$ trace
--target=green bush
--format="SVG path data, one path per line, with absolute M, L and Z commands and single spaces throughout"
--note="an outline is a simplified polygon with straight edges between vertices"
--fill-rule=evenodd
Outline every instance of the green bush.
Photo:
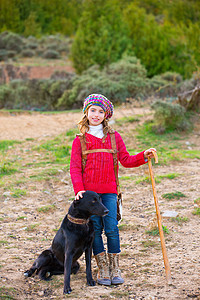
M 8 108 L 8 102 L 10 105 L 10 101 L 13 105 L 12 100 L 14 95 L 13 94 L 14 91 L 8 86 L 6 85 L 0 85 L 0 109 L 4 108 Z
M 40 39 L 38 39 L 38 50 L 42 51 L 43 53 L 47 51 L 55 51 L 61 55 L 65 55 L 69 54 L 71 47 L 72 41 L 69 37 L 65 37 L 57 34 L 58 35 L 44 36 Z
M 24 49 L 23 51 L 22 49 L 21 56 L 24 57 L 32 57 L 36 54 L 35 53 L 33 50 L 29 49 Z
M 58 59 L 60 56 L 59 52 L 58 52 L 54 50 L 47 50 L 43 53 L 42 57 L 43 55 L 43 58 L 50 59 Z
M 8 57 L 8 51 L 4 49 L 0 49 L 0 61 L 6 61 Z
M 85 97 L 92 93 L 99 93 L 103 94 L 110 99 L 115 103 L 120 103 L 125 102 L 127 98 L 131 97 L 140 98 L 145 98 L 148 94 L 150 86 L 149 80 L 146 76 L 146 72 L 145 68 L 141 65 L 139 60 L 135 57 L 131 56 L 126 56 L 114 64 L 113 63 L 101 70 L 96 65 L 83 72 L 82 75 L 76 76 L 73 81 L 73 85 L 67 94 L 69 99 L 68 101 L 72 102 L 74 106 L 81 107 L 83 101 Z M 60 105 L 61 103 L 64 105 L 61 100 Z
M 66 91 L 72 87 L 73 76 L 69 75 L 68 78 L 61 80 L 51 79 L 47 80 L 43 79 L 21 80 L 15 80 L 11 81 L 8 85 L 0 85 L 0 108 L 15 109 L 42 110 L 54 110 L 58 108 L 58 104 L 60 98 L 64 97 L 66 95 L 65 91 Z M 71 108 L 72 103 L 69 104 L 66 108 Z M 63 109 L 62 108 L 62 104 L 59 108 Z
M 168 72 L 158 75 L 155 76 L 150 79 L 150 86 L 151 86 L 150 90 L 150 94 L 152 94 L 160 98 L 171 97 L 177 97 L 177 96 L 181 89 L 182 81 L 183 83 L 182 77 L 180 74 L 172 72 Z
M 56 70 L 51 76 L 51 79 L 58 79 L 56 80 L 64 79 L 69 81 L 70 83 L 71 79 L 76 75 L 74 73 L 70 73 L 66 71 L 63 70 L 63 71 Z
M 24 44 L 23 38 L 21 37 L 17 34 L 10 32 L 5 32 L 1 34 L 3 44 L 3 48 L 7 49 L 8 50 L 13 50 L 17 52 L 17 53 L 21 52 L 22 48 L 23 48 Z
M 165 102 L 160 100 L 158 100 L 153 103 L 151 107 L 155 110 L 154 117 L 155 125 L 153 128 L 156 132 L 161 133 L 165 131 L 178 130 L 182 131 L 187 130 L 189 129 L 191 125 L 186 116 L 186 113 L 185 108 L 178 104 L 174 104 Z
M 182 82 L 182 76 L 180 74 L 173 72 L 167 72 L 162 74 L 161 73 L 160 77 L 165 80 L 169 82 L 173 82 L 175 84 Z
M 34 50 L 38 48 L 38 46 L 37 42 L 29 42 L 26 44 L 26 48 L 29 49 L 30 49 Z
M 7 53 L 8 58 L 14 58 L 17 54 L 17 52 L 13 50 L 8 50 Z

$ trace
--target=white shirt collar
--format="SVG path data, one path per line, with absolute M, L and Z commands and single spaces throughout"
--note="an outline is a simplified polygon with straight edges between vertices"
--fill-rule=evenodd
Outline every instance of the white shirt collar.
M 95 126 L 89 125 L 89 129 L 88 133 L 94 136 L 99 138 L 103 138 L 104 134 L 103 133 L 103 127 L 102 123 L 99 125 Z

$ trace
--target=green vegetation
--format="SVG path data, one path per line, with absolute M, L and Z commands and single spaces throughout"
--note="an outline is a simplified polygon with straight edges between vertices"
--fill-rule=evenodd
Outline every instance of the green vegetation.
M 56 209 L 56 206 L 54 205 L 47 205 L 45 206 L 41 206 L 43 207 L 37 208 L 38 213 L 39 212 L 46 213 L 52 211 Z
M 0 161 L 0 178 L 4 176 L 13 174 L 14 173 L 19 172 L 19 169 L 15 166 L 17 165 L 14 165 L 12 161 L 6 160 L 8 161 L 4 160 L 6 161 L 2 160 L 4 161 Z
M 11 149 L 13 145 L 16 144 L 20 144 L 21 142 L 13 140 L 4 140 L 2 141 L 1 139 L 0 144 L 0 153 L 4 154 L 10 147 Z
M 180 73 L 185 77 L 191 76 L 200 60 L 198 52 L 198 48 L 199 38 L 195 39 L 194 33 L 200 32 L 194 10 L 199 8 L 195 2 L 183 1 L 178 1 L 169 4 L 164 0 L 159 2 L 159 5 L 150 5 L 148 0 L 144 1 L 122 3 L 116 0 L 112 0 L 106 1 L 98 0 L 94 3 L 91 1 L 85 1 L 83 7 L 83 12 L 79 20 L 78 29 L 76 32 L 75 39 L 72 49 L 72 55 L 75 67 L 78 72 L 82 72 L 92 65 L 97 64 L 102 67 L 121 58 L 124 53 L 134 53 L 141 61 L 148 71 L 148 75 L 151 76 L 169 71 Z M 194 19 L 191 21 L 191 16 L 192 10 Z M 176 12 L 179 11 L 180 17 Z M 123 39 L 119 38 L 123 35 Z
M 153 131 L 152 128 L 154 124 L 151 120 L 150 122 L 145 122 L 143 125 L 139 126 L 136 130 L 138 134 L 136 136 L 138 142 L 137 145 L 138 151 L 141 150 L 141 151 L 145 148 L 150 148 L 153 144 L 157 151 L 159 164 L 166 164 L 172 161 L 178 161 L 182 160 L 186 158 L 190 159 L 196 158 L 200 158 L 200 150 L 190 150 L 182 149 L 181 140 L 183 137 L 175 131 L 167 131 L 162 134 L 159 134 Z M 134 149 L 129 149 L 130 154 L 135 154 L 136 150 Z
M 200 159 L 200 151 L 198 150 L 184 150 L 183 148 L 182 152 L 182 156 L 183 160 L 185 158 L 189 158 L 193 159 L 195 158 Z
M 71 141 L 75 138 L 76 134 L 80 133 L 79 132 L 78 128 L 73 128 L 75 129 L 71 129 L 66 132 L 66 136 L 69 137 L 70 142 Z
M 26 195 L 26 190 L 18 189 L 14 189 L 12 190 L 11 191 L 11 196 L 15 198 L 20 198 L 22 196 Z
M 8 244 L 8 241 L 4 240 L 0 240 L 0 245 Z
M 156 183 L 160 183 L 162 179 L 166 179 L 165 178 L 169 179 L 173 179 L 181 175 L 177 173 L 169 173 L 171 174 L 159 175 L 154 176 L 155 181 Z M 151 181 L 150 177 L 148 176 L 144 177 L 142 177 L 137 179 L 135 183 L 137 184 L 145 182 L 150 183 Z
M 19 70 L 15 70 L 13 66 L 9 64 L 9 70 L 6 64 L 0 75 L 2 83 L 7 73 L 12 74 L 12 80 L 7 84 L 0 84 L 0 108 L 8 109 L 19 109 L 30 110 L 30 108 L 37 111 L 48 111 L 64 110 L 74 108 L 80 108 L 85 97 L 94 92 L 104 94 L 115 104 L 120 104 L 130 98 L 143 99 L 156 94 L 163 98 L 170 94 L 176 97 L 179 92 L 185 89 L 185 82 L 180 79 L 176 85 L 172 80 L 173 76 L 178 77 L 178 75 L 168 73 L 150 78 L 147 77 L 147 71 L 136 56 L 124 55 L 121 59 L 108 65 L 101 69 L 96 65 L 89 68 L 80 75 L 65 72 L 65 74 L 61 73 L 51 77 L 50 79 L 38 79 L 30 80 L 18 77 Z M 154 106 L 156 111 L 154 123 L 148 125 L 149 129 L 156 134 L 158 133 L 169 132 L 173 130 L 187 130 L 191 128 L 190 122 L 184 109 L 179 105 L 168 104 L 163 101 L 158 101 L 159 105 Z M 140 118 L 132 116 L 117 122 L 137 122 Z M 196 85 L 196 81 L 193 77 L 190 81 L 190 89 Z
M 180 216 L 181 217 L 172 217 L 170 220 L 174 222 L 177 222 L 179 224 L 177 225 L 182 225 L 184 223 L 189 221 L 189 218 L 188 217 L 184 217 Z
M 32 0 L 31 4 L 22 0 L 1 0 L 1 11 L 0 24 L 1 32 L 6 32 L 0 39 L 0 59 L 3 60 L 15 57 L 19 53 L 29 58 L 35 55 L 57 59 L 64 51 L 68 56 L 68 45 L 64 45 L 60 42 L 65 36 L 74 37 L 72 52 L 72 58 L 77 71 L 81 72 L 94 65 L 98 64 L 101 68 L 120 59 L 124 54 L 135 55 L 145 67 L 149 77 L 169 71 L 179 73 L 185 78 L 190 78 L 194 72 L 198 70 L 200 59 L 199 53 L 200 29 L 199 2 L 194 0 L 158 1 L 140 0 L 136 1 L 102 0 L 91 1 L 63 0 L 46 1 L 45 6 L 43 1 Z M 44 50 L 41 46 L 48 37 L 48 47 Z M 29 39 L 27 43 L 15 33 L 23 35 Z M 40 38 L 40 47 L 38 47 L 38 38 Z M 53 39 L 52 34 L 56 35 L 57 39 Z M 62 34 L 60 38 L 57 33 Z M 55 16 L 52 18 L 52 11 Z
M 25 230 L 29 232 L 33 232 L 36 228 L 36 227 L 40 225 L 38 224 L 31 224 L 27 226 Z
M 147 248 L 153 248 L 151 247 L 155 248 L 158 248 L 159 247 L 159 243 L 151 240 L 147 240 L 149 241 L 143 241 L 141 242 L 144 247 Z
M 24 220 L 28 218 L 24 216 L 23 216 L 21 216 L 16 219 L 18 220 Z
M 115 119 L 117 120 L 115 121 L 118 125 L 122 126 L 121 125 L 128 123 L 132 123 L 137 122 L 140 120 L 138 116 L 131 116 L 127 117 L 123 117 L 119 119 Z
M 193 215 L 197 215 L 200 216 L 200 207 L 196 208 L 195 208 L 192 213 Z
M 152 126 L 152 130 L 156 132 L 157 133 L 162 133 L 166 131 L 172 131 L 177 130 L 182 131 L 186 131 L 191 128 L 191 124 L 186 116 L 186 112 L 183 106 L 182 106 L 178 104 L 173 104 L 162 101 L 157 101 L 153 103 L 152 108 L 155 110 L 154 119 L 155 124 Z
M 44 170 L 33 175 L 30 175 L 30 179 L 36 181 L 38 181 L 49 180 L 51 176 L 54 176 L 58 174 L 58 172 L 57 168 L 51 168 L 47 169 L 44 169 Z
M 110 295 L 116 297 L 117 298 L 128 297 L 129 296 L 129 292 L 123 291 L 125 292 L 119 291 L 114 291 L 110 293 Z
M 67 160 L 67 158 L 68 160 L 70 155 L 69 151 L 71 147 L 67 145 L 64 137 L 63 136 L 59 136 L 52 140 L 50 140 L 48 141 L 35 148 L 35 150 L 45 152 L 49 155 L 51 155 L 51 163 L 62 164 L 66 164 Z
M 17 291 L 13 288 L 9 287 L 2 286 L 4 287 L 0 287 L 0 297 L 1 299 L 10 300 L 16 300 L 15 294 L 16 295 L 17 295 Z
M 181 192 L 177 191 L 176 192 L 168 193 L 163 194 L 162 197 L 169 200 L 174 199 L 179 199 L 183 197 L 186 197 L 186 195 Z
M 147 230 L 146 233 L 150 235 L 155 236 L 159 235 L 159 230 L 157 227 L 150 230 Z M 164 234 L 169 234 L 169 229 L 165 226 L 162 225 L 162 227 Z
M 198 198 L 194 200 L 194 203 L 199 205 L 200 207 L 200 197 L 198 197 Z
M 130 230 L 135 231 L 133 230 L 137 229 L 137 226 L 133 224 L 119 224 L 118 227 L 120 231 L 126 231 Z
M 72 56 L 75 68 L 79 74 L 93 65 L 96 64 L 102 68 L 107 65 L 120 59 L 125 50 L 127 49 L 129 42 L 127 34 L 127 28 L 123 20 L 120 8 L 118 1 L 111 1 L 98 0 L 96 1 L 84 1 L 84 10 L 79 21 L 79 25 L 77 30 L 72 48 Z

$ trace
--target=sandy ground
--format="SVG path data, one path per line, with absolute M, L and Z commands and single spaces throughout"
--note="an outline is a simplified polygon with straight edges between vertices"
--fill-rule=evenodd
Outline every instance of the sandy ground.
M 194 299 L 200 299 L 199 265 L 200 257 L 200 219 L 198 215 L 193 215 L 194 205 L 194 200 L 200 197 L 200 160 L 196 158 L 153 167 L 155 175 L 163 175 L 171 173 L 179 173 L 180 175 L 172 180 L 165 178 L 156 186 L 161 214 L 167 210 L 174 210 L 187 221 L 179 223 L 169 218 L 163 218 L 163 225 L 168 227 L 170 233 L 166 235 L 165 239 L 172 277 L 172 285 L 167 285 L 159 236 L 150 236 L 145 232 L 150 228 L 155 216 L 155 209 L 151 185 L 146 183 L 134 184 L 133 178 L 148 175 L 148 165 L 133 169 L 125 169 L 120 166 L 120 176 L 127 176 L 131 178 L 120 183 L 123 191 L 123 219 L 120 225 L 121 253 L 120 265 L 125 282 L 123 285 L 107 287 L 98 285 L 92 287 L 86 286 L 84 255 L 80 260 L 81 268 L 77 275 L 71 275 L 71 281 L 72 293 L 68 296 L 63 296 L 63 276 L 54 276 L 50 282 L 40 281 L 37 276 L 25 279 L 22 273 L 30 266 L 41 251 L 48 248 L 74 196 L 69 174 L 62 171 L 55 178 L 48 181 L 29 181 L 19 184 L 19 188 L 24 189 L 28 192 L 20 198 L 15 198 L 3 194 L 7 185 L 11 183 L 11 179 L 7 177 L 2 179 L 0 187 L 0 227 L 1 231 L 0 248 L 0 294 L 3 299 L 135 299 L 167 299 L 171 300 Z M 30 169 L 22 170 L 22 174 L 14 175 L 16 181 L 22 177 L 29 178 L 33 172 L 31 165 L 40 155 L 33 147 L 71 128 L 75 128 L 75 123 L 80 119 L 81 113 L 64 113 L 56 115 L 33 114 L 11 115 L 0 114 L 0 140 L 22 140 L 22 144 L 16 145 L 7 152 L 6 158 L 18 157 L 26 165 L 30 162 Z M 115 118 L 136 114 L 143 114 L 147 119 L 149 111 L 144 108 L 120 108 L 115 111 Z M 183 143 L 188 143 L 192 149 L 200 150 L 200 124 L 198 124 L 193 133 Z M 184 193 L 186 197 L 169 200 L 162 198 L 162 194 L 176 191 Z M 124 131 L 123 137 L 126 144 L 131 148 L 132 144 L 130 137 L 133 129 L 121 126 L 120 130 Z M 54 205 L 56 209 L 53 209 L 46 213 L 37 212 L 37 208 L 46 205 Z M 95 279 L 97 270 L 94 257 L 92 263 L 93 274 Z M 10 298 L 2 297 L 10 294 Z

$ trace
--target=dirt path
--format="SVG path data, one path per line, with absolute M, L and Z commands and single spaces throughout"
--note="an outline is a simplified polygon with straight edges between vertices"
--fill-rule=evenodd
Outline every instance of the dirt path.
M 1 231 L 0 246 L 0 294 L 3 299 L 134 299 L 144 299 L 148 300 L 159 299 L 175 300 L 190 299 L 200 299 L 199 271 L 200 237 L 200 219 L 198 215 L 193 215 L 194 207 L 194 200 L 200 197 L 200 160 L 197 158 L 174 162 L 168 165 L 154 166 L 155 175 L 178 174 L 174 179 L 165 177 L 156 185 L 160 209 L 162 213 L 167 210 L 177 211 L 179 219 L 163 218 L 163 225 L 170 229 L 165 238 L 172 276 L 172 286 L 166 285 L 164 267 L 160 243 L 158 236 L 151 236 L 146 233 L 150 228 L 155 216 L 155 210 L 151 185 L 144 182 L 135 185 L 135 179 L 147 175 L 148 169 L 146 165 L 133 169 L 120 168 L 120 175 L 127 178 L 120 180 L 124 196 L 123 209 L 123 220 L 120 224 L 121 254 L 120 264 L 125 283 L 120 286 L 105 287 L 101 286 L 90 287 L 86 286 L 84 255 L 80 260 L 81 268 L 77 275 L 72 275 L 71 281 L 72 293 L 68 296 L 62 296 L 63 284 L 63 276 L 54 276 L 51 282 L 40 281 L 37 276 L 24 280 L 23 273 L 32 263 L 41 251 L 48 248 L 62 219 L 66 212 L 74 196 L 69 174 L 64 172 L 61 167 L 60 173 L 50 180 L 36 181 L 27 180 L 34 174 L 33 163 L 38 163 L 38 159 L 41 155 L 33 146 L 40 145 L 41 141 L 47 140 L 70 129 L 75 128 L 75 124 L 80 118 L 81 113 L 64 113 L 56 115 L 43 115 L 39 114 L 25 115 L 0 116 L 0 140 L 21 140 L 22 144 L 16 145 L 8 151 L 6 158 L 22 161 L 24 166 L 30 164 L 30 168 L 22 169 L 21 173 L 0 179 L 0 227 Z M 145 108 L 124 108 L 115 109 L 115 119 L 134 114 L 142 114 L 146 120 L 149 116 L 149 110 Z M 194 132 L 183 143 L 195 150 L 199 150 L 200 146 L 199 136 L 200 132 L 198 125 Z M 128 135 L 125 127 L 114 124 L 117 130 L 121 130 L 125 141 L 128 147 L 132 146 L 130 138 L 134 125 L 129 129 Z M 12 182 L 18 182 L 17 188 L 26 190 L 26 194 L 18 198 L 12 197 L 9 193 L 12 189 Z M 179 199 L 166 200 L 162 196 L 162 194 L 181 191 L 186 196 Z M 92 259 L 92 268 L 95 279 L 97 270 L 94 259 Z M 38 208 L 49 205 L 49 211 L 38 212 Z M 5 190 L 8 185 L 10 190 Z
M 0 140 L 24 140 L 29 138 L 38 139 L 42 139 L 45 137 L 52 137 L 64 132 L 69 128 L 75 128 L 77 123 L 81 117 L 81 113 L 73 113 L 65 114 L 67 113 L 55 114 L 41 114 L 37 113 L 29 114 L 17 114 L 13 113 L 13 114 L 9 116 L 3 113 L 0 117 Z

